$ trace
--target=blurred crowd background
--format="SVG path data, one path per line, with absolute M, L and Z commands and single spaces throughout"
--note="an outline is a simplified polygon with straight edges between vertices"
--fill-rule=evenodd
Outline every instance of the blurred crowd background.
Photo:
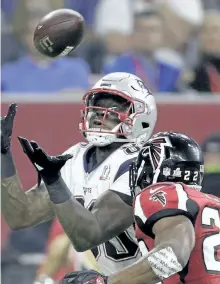
M 204 191 L 220 195 L 220 103 L 215 100 L 220 95 L 220 0 L 2 0 L 1 13 L 1 64 L 2 78 L 1 82 L 3 113 L 7 111 L 9 101 L 21 102 L 19 106 L 14 132 L 13 151 L 18 171 L 25 189 L 30 188 L 36 181 L 36 174 L 25 158 L 16 140 L 16 136 L 20 135 L 37 141 L 51 153 L 62 152 L 72 144 L 82 140 L 78 130 L 79 110 L 79 100 L 84 92 L 106 73 L 113 72 L 129 72 L 139 76 L 160 100 L 158 102 L 159 113 L 156 131 L 174 130 L 181 131 L 196 138 L 202 145 L 206 160 L 206 175 L 204 181 Z M 83 254 L 76 254 L 56 219 L 35 227 L 11 232 L 2 218 L 2 241 L 1 252 L 2 284 L 33 284 L 38 275 L 47 274 L 57 280 L 67 272 L 76 269 L 96 267 L 90 252 Z M 80 47 L 68 57 L 52 60 L 42 57 L 33 47 L 33 32 L 39 19 L 52 10 L 64 7 L 79 11 L 84 16 L 86 23 L 86 32 L 84 40 Z M 70 97 L 70 101 L 63 100 L 65 92 Z M 50 98 L 46 103 L 39 102 L 46 96 Z M 53 104 L 59 98 L 59 104 Z
M 10 92 L 15 94 L 36 93 L 43 94 L 75 89 L 82 90 L 88 89 L 97 79 L 106 73 L 120 71 L 133 73 L 142 78 L 152 91 L 163 94 L 177 92 L 184 95 L 185 92 L 213 94 L 220 92 L 220 0 L 92 0 L 2 0 L 2 86 L 3 96 L 10 96 Z M 33 36 L 33 31 L 39 19 L 54 9 L 63 7 L 71 8 L 80 12 L 84 17 L 87 25 L 85 38 L 79 49 L 68 57 L 57 60 L 49 60 L 43 57 L 34 49 L 32 40 Z

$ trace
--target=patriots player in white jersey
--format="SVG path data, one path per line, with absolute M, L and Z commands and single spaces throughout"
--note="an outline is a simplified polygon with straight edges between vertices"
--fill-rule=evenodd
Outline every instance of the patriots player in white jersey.
M 104 77 L 89 91 L 85 95 L 83 99 L 84 107 L 80 129 L 89 143 L 78 143 L 66 151 L 64 155 L 50 156 L 40 148 L 38 144 L 21 137 L 19 139 L 24 151 L 37 170 L 39 178 L 44 180 L 40 184 L 25 192 L 19 180 L 10 151 L 10 139 L 12 134 L 13 122 L 16 112 L 16 104 L 11 105 L 7 116 L 1 119 L 2 137 L 1 153 L 2 165 L 1 179 L 2 193 L 2 211 L 9 226 L 13 229 L 19 229 L 35 225 L 53 218 L 56 214 L 65 231 L 77 251 L 84 251 L 92 249 L 100 268 L 101 272 L 107 275 L 135 262 L 140 256 L 138 245 L 134 236 L 133 221 L 133 212 L 128 182 L 129 174 L 128 170 L 131 163 L 137 156 L 139 148 L 138 143 L 143 139 L 148 139 L 151 135 L 157 119 L 157 112 L 155 100 L 140 78 L 128 73 L 112 73 Z

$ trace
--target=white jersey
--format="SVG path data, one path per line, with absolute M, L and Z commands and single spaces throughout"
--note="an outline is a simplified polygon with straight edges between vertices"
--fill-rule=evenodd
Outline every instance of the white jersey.
M 87 168 L 86 153 L 92 146 L 91 144 L 79 143 L 69 149 L 66 153 L 71 153 L 74 157 L 66 162 L 65 166 L 62 169 L 62 177 L 75 197 L 79 201 L 83 204 L 85 208 L 91 210 L 94 203 L 101 194 L 110 189 L 130 195 L 129 184 L 129 166 L 132 160 L 137 157 L 138 151 L 139 150 L 136 145 L 132 143 L 122 145 L 111 154 L 99 165 L 89 173 Z M 138 260 L 141 256 L 133 227 L 132 225 L 130 228 L 118 236 L 95 248 L 92 251 L 97 261 L 100 271 L 106 275 L 116 272 Z

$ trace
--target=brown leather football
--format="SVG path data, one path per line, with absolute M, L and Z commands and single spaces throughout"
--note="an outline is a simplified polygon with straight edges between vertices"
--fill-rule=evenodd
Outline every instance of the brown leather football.
M 84 30 L 85 25 L 83 16 L 79 13 L 73 10 L 69 9 L 60 9 L 53 11 L 42 18 L 35 29 L 33 41 L 36 48 L 39 52 L 46 56 L 51 57 L 64 56 L 78 47 L 83 40 Z

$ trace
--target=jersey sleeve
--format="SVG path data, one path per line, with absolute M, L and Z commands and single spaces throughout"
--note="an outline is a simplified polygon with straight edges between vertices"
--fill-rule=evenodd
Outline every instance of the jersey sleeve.
M 122 150 L 123 154 L 121 158 L 122 162 L 118 168 L 115 174 L 113 182 L 111 186 L 111 189 L 119 195 L 124 202 L 131 206 L 132 206 L 132 200 L 131 193 L 129 185 L 129 171 L 131 163 L 136 160 L 137 156 L 138 150 L 137 148 L 129 144 L 130 145 L 122 146 L 121 148 L 121 152 Z
M 154 238 L 154 233 L 153 235 L 152 229 L 155 223 L 161 219 L 166 217 L 170 217 L 179 215 L 183 215 L 189 218 L 193 222 L 194 219 L 198 212 L 198 206 L 195 206 L 194 201 L 190 200 L 182 184 L 176 183 L 158 183 L 148 188 L 140 193 L 136 198 L 134 204 L 134 211 L 135 219 L 136 223 L 141 230 L 147 235 Z
M 111 187 L 111 190 L 118 194 L 125 203 L 131 206 L 132 206 L 132 201 L 131 192 L 129 186 L 129 171 L 127 171 L 118 178 L 113 183 Z

